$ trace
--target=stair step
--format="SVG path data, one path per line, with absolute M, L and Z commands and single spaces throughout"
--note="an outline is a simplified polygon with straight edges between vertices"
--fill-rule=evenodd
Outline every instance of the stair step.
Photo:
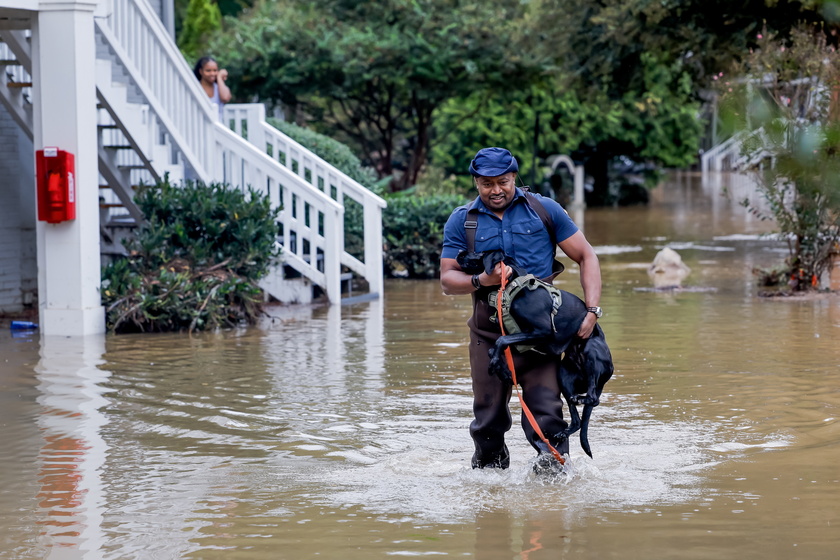
M 133 165 L 118 165 L 119 170 L 120 169 L 130 170 L 137 169 L 146 169 L 148 168 L 144 165 L 140 164 L 137 164 Z
M 0 61 L 0 66 L 4 65 L 9 66 L 21 66 L 22 64 L 21 62 L 15 59 L 3 59 L 1 60 Z
M 101 208 L 124 208 L 124 205 L 121 203 L 100 203 L 99 206 Z
M 115 124 L 98 124 L 97 127 L 101 129 L 119 129 L 119 127 Z
M 7 87 L 14 88 L 30 88 L 33 86 L 32 82 L 9 82 L 8 84 L 7 82 Z
M 127 149 L 132 149 L 134 148 L 130 145 L 105 145 L 107 146 L 102 146 L 106 149 L 122 150 Z

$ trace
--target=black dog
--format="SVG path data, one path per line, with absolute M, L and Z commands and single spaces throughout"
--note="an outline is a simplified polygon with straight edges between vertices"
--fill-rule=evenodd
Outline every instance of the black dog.
M 510 313 L 523 332 L 501 336 L 490 350 L 490 373 L 498 376 L 504 381 L 512 383 L 511 374 L 504 359 L 504 351 L 508 346 L 523 344 L 534 345 L 536 351 L 561 358 L 558 367 L 558 382 L 569 409 L 571 423 L 564 434 L 556 434 L 555 437 L 567 437 L 579 430 L 581 446 L 588 456 L 592 457 L 588 439 L 588 426 L 593 408 L 598 405 L 604 386 L 614 372 L 612 358 L 602 329 L 597 323 L 589 339 L 579 339 L 576 334 L 588 312 L 585 303 L 574 294 L 561 290 L 561 305 L 552 320 L 553 299 L 549 291 L 544 289 L 527 290 L 523 288 L 510 304 Z M 490 273 L 500 260 L 513 269 L 511 279 L 523 274 L 522 269 L 500 251 L 493 251 L 485 254 L 469 254 L 459 255 L 459 264 L 468 274 L 478 266 Z M 584 405 L 582 418 L 577 409 L 578 403 Z

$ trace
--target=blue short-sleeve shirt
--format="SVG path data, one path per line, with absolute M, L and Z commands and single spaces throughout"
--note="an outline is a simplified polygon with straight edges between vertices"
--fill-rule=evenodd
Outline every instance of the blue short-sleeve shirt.
M 512 257 L 528 272 L 540 278 L 548 277 L 552 272 L 552 262 L 554 251 L 549 234 L 539 216 L 529 205 L 522 190 L 517 187 L 514 198 L 501 219 L 488 209 L 478 197 L 474 202 L 478 210 L 478 221 L 475 240 L 475 252 L 481 252 L 500 249 L 507 255 Z M 464 224 L 467 218 L 468 204 L 455 209 L 445 225 L 443 246 L 441 257 L 455 259 L 460 251 L 468 249 Z M 543 205 L 553 220 L 557 242 L 564 241 L 579 230 L 559 203 L 551 199 L 535 194 Z

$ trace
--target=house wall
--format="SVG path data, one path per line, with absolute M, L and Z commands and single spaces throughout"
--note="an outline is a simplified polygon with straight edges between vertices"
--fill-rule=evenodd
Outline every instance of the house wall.
M 4 107 L 0 104 L 0 313 L 15 313 L 36 304 L 37 282 L 37 252 L 35 227 L 36 213 L 36 203 L 34 183 L 34 148 L 32 143 L 13 120 Z
M 166 28 L 173 37 L 174 39 L 174 0 L 148 0 L 151 7 L 161 20 Z

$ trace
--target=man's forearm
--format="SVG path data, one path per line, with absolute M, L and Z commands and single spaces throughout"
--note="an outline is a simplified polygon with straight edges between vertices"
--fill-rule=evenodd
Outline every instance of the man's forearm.
M 441 275 L 441 285 L 446 295 L 465 295 L 473 293 L 477 290 L 472 281 L 472 276 L 461 271 L 451 270 Z
M 580 265 L 581 281 L 581 285 L 583 289 L 585 303 L 587 307 L 594 307 L 599 306 L 602 288 L 599 261 L 596 255 L 594 253 L 581 261 Z

